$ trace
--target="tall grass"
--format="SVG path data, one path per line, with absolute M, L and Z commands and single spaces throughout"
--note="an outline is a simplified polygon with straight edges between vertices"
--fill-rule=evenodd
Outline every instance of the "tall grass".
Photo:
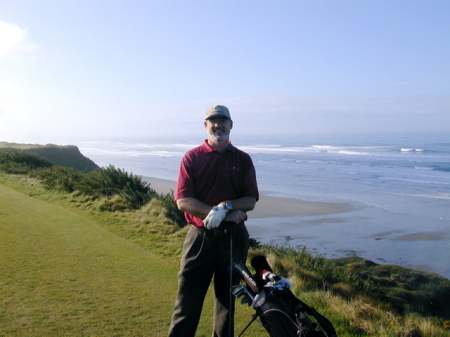
M 156 197 L 157 193 L 145 182 L 138 176 L 130 174 L 123 170 L 111 165 L 105 168 L 99 168 L 91 172 L 86 174 L 72 168 L 56 166 L 31 172 L 31 176 L 39 178 L 47 189 L 56 189 L 63 192 L 72 192 L 76 191 L 80 194 L 88 195 L 94 199 L 107 198 L 101 208 L 103 210 L 108 210 L 112 211 L 130 208 L 137 209 L 150 201 L 152 197 Z
M 450 332 L 447 327 L 450 314 L 450 281 L 439 276 L 394 266 L 379 265 L 355 256 L 347 258 L 328 260 L 320 256 L 313 256 L 304 249 L 300 251 L 261 245 L 250 252 L 250 257 L 260 254 L 266 255 L 275 272 L 290 278 L 293 283 L 293 291 L 301 299 L 315 308 L 331 320 L 335 326 L 340 337 L 347 336 L 413 337 L 427 337 L 450 336 Z

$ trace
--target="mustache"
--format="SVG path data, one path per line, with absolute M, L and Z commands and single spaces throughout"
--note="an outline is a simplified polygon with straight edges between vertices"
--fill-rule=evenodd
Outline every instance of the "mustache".
M 215 127 L 212 129 L 215 133 L 215 131 L 220 131 L 225 132 L 226 131 L 225 128 L 218 126 L 219 127 Z

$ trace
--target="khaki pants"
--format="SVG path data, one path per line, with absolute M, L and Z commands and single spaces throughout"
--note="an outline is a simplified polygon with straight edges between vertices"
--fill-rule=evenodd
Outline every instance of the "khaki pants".
M 194 337 L 200 318 L 204 300 L 209 286 L 214 276 L 214 291 L 215 295 L 213 337 L 232 337 L 229 331 L 229 321 L 230 287 L 229 281 L 230 255 L 230 235 L 229 231 L 220 235 L 212 230 L 208 231 L 196 229 L 192 227 L 188 230 L 184 243 L 178 278 L 178 292 L 168 337 Z M 233 261 L 240 261 L 244 264 L 248 255 L 249 236 L 244 223 L 235 226 L 233 242 Z M 233 276 L 233 284 L 238 284 L 239 276 Z M 232 301 L 234 310 L 234 297 Z

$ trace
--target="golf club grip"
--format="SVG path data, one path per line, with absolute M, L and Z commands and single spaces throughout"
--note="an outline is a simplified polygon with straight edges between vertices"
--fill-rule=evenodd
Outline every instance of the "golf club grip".
M 235 262 L 233 266 L 233 269 L 238 272 L 241 277 L 252 291 L 255 294 L 257 294 L 262 290 L 256 281 L 252 276 L 251 273 L 246 266 L 239 262 Z

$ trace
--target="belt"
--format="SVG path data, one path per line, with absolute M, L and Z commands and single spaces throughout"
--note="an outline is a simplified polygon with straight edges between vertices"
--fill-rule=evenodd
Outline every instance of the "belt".
M 222 225 L 221 227 L 213 229 L 208 229 L 205 227 L 199 227 L 192 224 L 190 224 L 191 226 L 192 227 L 198 231 L 202 232 L 206 235 L 213 236 L 224 236 L 230 233 L 231 231 L 230 226 L 233 226 L 231 225 Z

